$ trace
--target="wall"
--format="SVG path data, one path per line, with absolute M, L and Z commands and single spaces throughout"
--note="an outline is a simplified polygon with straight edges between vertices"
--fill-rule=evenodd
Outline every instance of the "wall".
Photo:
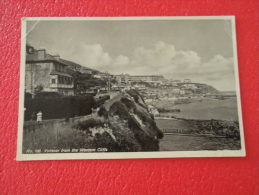
M 53 64 L 51 62 L 49 63 L 30 63 L 26 64 L 26 70 L 25 74 L 26 80 L 25 87 L 26 85 L 26 92 L 31 92 L 31 86 L 34 86 L 43 85 L 45 91 L 50 91 L 50 74 L 52 67 Z M 32 78 L 32 83 L 31 81 Z

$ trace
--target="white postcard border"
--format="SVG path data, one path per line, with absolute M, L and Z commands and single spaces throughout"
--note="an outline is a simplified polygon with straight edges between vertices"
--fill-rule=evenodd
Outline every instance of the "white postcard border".
M 242 157 L 246 156 L 244 135 L 241 103 L 239 75 L 238 71 L 237 48 L 236 37 L 235 20 L 235 16 L 175 16 L 171 17 L 28 17 L 22 18 L 21 35 L 21 60 L 20 79 L 19 102 L 19 112 L 18 131 L 17 152 L 17 156 L 16 160 L 20 161 L 33 160 L 49 160 L 82 159 L 125 159 L 148 158 L 175 158 L 182 157 L 186 158 L 193 157 Z M 112 152 L 102 153 L 104 152 L 96 153 L 51 153 L 29 154 L 22 154 L 22 146 L 24 114 L 24 105 L 25 71 L 25 51 L 24 49 L 26 45 L 26 22 L 29 21 L 85 21 L 96 21 L 133 20 L 225 20 L 232 20 L 232 32 L 234 60 L 234 66 L 236 85 L 238 115 L 239 119 L 240 134 L 241 142 L 241 150 L 229 150 L 207 151 L 168 151 L 146 152 Z

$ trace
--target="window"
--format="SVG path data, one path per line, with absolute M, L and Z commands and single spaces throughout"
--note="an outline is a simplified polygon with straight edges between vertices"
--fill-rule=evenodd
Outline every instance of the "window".
M 56 83 L 56 79 L 51 79 L 51 83 L 54 83 L 52 84 Z

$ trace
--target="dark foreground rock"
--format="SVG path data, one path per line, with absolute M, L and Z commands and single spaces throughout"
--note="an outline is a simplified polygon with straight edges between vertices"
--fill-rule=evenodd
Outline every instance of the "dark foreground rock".
M 124 93 L 122 98 L 118 101 L 113 103 L 107 111 L 102 105 L 100 108 L 96 118 L 92 118 L 77 125 L 76 128 L 81 130 L 88 138 L 85 139 L 92 139 L 93 144 L 97 148 L 107 148 L 109 152 L 125 152 L 148 151 L 159 151 L 159 139 L 163 138 L 163 133 L 157 126 L 153 116 L 149 112 L 147 107 L 143 99 L 136 90 L 131 90 L 126 93 Z

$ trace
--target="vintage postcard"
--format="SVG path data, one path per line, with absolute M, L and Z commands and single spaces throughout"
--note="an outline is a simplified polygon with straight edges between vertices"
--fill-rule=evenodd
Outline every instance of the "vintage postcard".
M 161 158 L 182 157 L 237 157 L 245 156 L 245 148 L 240 95 L 238 71 L 235 20 L 234 16 L 215 16 L 211 17 L 145 17 L 55 18 L 22 18 L 19 122 L 17 156 L 17 160 L 87 159 Z

